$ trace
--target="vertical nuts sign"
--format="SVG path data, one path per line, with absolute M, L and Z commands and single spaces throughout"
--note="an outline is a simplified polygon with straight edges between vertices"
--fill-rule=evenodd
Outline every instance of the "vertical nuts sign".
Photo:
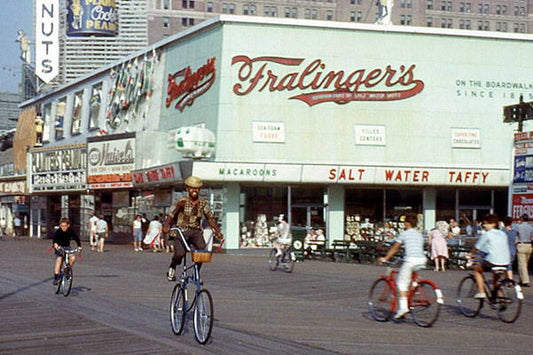
M 59 73 L 59 17 L 60 15 L 59 0 L 36 0 L 36 41 L 35 45 L 36 55 L 36 74 L 43 82 L 48 83 L 54 79 Z

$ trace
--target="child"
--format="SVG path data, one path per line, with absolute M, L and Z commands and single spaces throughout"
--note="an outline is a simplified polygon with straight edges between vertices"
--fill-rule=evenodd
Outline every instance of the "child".
M 53 247 L 55 251 L 56 258 L 54 268 L 54 280 L 53 284 L 56 285 L 58 284 L 60 269 L 62 261 L 63 255 L 60 250 L 62 248 L 66 248 L 70 247 L 70 241 L 73 240 L 77 243 L 78 248 L 81 250 L 81 242 L 79 237 L 74 230 L 70 228 L 70 223 L 68 219 L 62 218 L 59 224 L 59 228 L 55 231 L 53 239 Z M 75 257 L 71 254 L 69 258 L 70 265 L 73 265 L 75 261 Z
M 403 243 L 404 249 L 404 261 L 397 276 L 397 285 L 399 292 L 399 307 L 394 319 L 399 319 L 405 316 L 409 311 L 407 298 L 413 270 L 425 266 L 427 262 L 423 247 L 424 241 L 422 234 L 415 229 L 417 222 L 417 216 L 412 214 L 405 217 L 405 226 L 406 230 L 400 234 L 394 244 L 388 252 L 386 256 L 379 259 L 380 264 L 385 262 L 395 255 Z
M 511 261 L 510 252 L 508 244 L 508 239 L 506 234 L 497 228 L 499 222 L 497 214 L 487 214 L 483 220 L 483 227 L 487 233 L 483 233 L 468 256 L 472 258 L 479 250 L 483 250 L 486 254 L 481 262 L 476 262 L 474 265 L 475 276 L 478 292 L 474 297 L 479 299 L 486 298 L 486 295 L 484 291 L 484 282 L 483 271 L 491 271 L 492 267 L 499 266 L 507 268 Z M 493 283 L 497 283 L 497 277 L 493 274 Z

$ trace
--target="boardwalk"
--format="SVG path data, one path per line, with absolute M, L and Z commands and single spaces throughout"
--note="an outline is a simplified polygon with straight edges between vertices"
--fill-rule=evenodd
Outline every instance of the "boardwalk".
M 524 290 L 527 298 L 520 320 L 510 325 L 501 323 L 491 309 L 484 309 L 480 318 L 468 319 L 457 314 L 453 294 L 463 272 L 435 273 L 427 270 L 424 275 L 435 280 L 443 289 L 446 303 L 439 319 L 432 329 L 419 328 L 410 320 L 401 324 L 376 322 L 369 318 L 365 302 L 369 286 L 383 269 L 374 266 L 321 262 L 298 263 L 293 274 L 268 271 L 265 257 L 260 255 L 215 255 L 214 262 L 203 267 L 203 277 L 215 300 L 215 322 L 212 341 L 204 346 L 197 345 L 191 330 L 177 338 L 170 330 L 167 307 L 172 286 L 163 276 L 169 261 L 169 253 L 134 253 L 131 246 L 109 245 L 105 254 L 97 254 L 86 250 L 82 261 L 75 266 L 75 280 L 72 293 L 68 298 L 54 294 L 51 275 L 52 263 L 51 256 L 45 254 L 49 241 L 25 239 L 18 240 L 0 240 L 0 354 L 197 354 L 208 353 L 231 354 L 261 354 L 277 353 L 306 354 L 336 353 L 349 354 L 385 354 L 395 353 L 426 354 L 467 353 L 499 354 L 513 350 L 516 354 L 529 353 L 533 337 L 530 326 L 533 315 L 532 289 Z

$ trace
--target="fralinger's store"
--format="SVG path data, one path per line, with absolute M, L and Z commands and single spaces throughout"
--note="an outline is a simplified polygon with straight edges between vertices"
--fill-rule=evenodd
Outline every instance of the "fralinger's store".
M 226 235 L 225 249 L 268 247 L 279 215 L 283 214 L 297 236 L 307 229 L 323 229 L 328 240 L 369 238 L 397 232 L 406 213 L 418 213 L 422 228 L 431 230 L 437 220 L 455 218 L 464 226 L 487 212 L 508 213 L 514 125 L 503 123 L 503 106 L 517 103 L 522 93 L 525 101 L 533 101 L 533 36 L 528 35 L 407 27 L 395 27 L 224 15 L 207 21 L 89 75 L 24 103 L 23 108 L 34 107 L 42 122 L 42 146 L 29 149 L 27 180 L 31 197 L 32 225 L 50 224 L 66 213 L 83 229 L 91 211 L 103 212 L 112 226 L 114 239 L 128 241 L 134 213 L 145 213 L 149 219 L 167 210 L 184 192 L 183 180 L 192 173 L 206 181 L 203 196 L 209 199 Z

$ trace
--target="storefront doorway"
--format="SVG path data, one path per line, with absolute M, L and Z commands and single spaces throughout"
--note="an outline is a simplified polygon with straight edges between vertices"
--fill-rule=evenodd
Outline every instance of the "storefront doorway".
M 325 206 L 322 204 L 293 204 L 291 210 L 291 214 L 289 217 L 292 226 L 297 227 L 309 227 L 314 229 L 319 228 L 325 229 Z

